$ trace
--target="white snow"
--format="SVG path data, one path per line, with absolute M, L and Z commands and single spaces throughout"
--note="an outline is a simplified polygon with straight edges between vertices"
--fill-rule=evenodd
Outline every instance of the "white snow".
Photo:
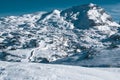
M 96 68 L 89 68 L 73 66 L 57 65 L 48 64 L 32 63 L 18 63 L 14 62 L 16 63 L 6 62 L 0 61 L 0 80 L 119 80 L 120 78 L 120 73 L 118 72 L 114 72 L 112 68 L 112 71 L 108 71 L 111 70 L 110 68 L 106 70 L 107 69 L 102 70 L 98 68 L 94 69 Z M 119 71 L 119 68 L 118 69 Z

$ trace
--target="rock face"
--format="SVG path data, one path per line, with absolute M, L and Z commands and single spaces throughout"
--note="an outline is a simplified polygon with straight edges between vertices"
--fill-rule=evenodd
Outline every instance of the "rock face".
M 70 62 L 71 60 L 75 61 L 79 61 L 93 57 L 94 58 L 96 54 L 98 54 L 99 50 L 102 50 L 110 48 L 119 48 L 118 40 L 119 40 L 119 34 L 118 36 L 119 32 L 119 27 L 120 25 L 113 21 L 112 20 L 111 16 L 110 16 L 100 7 L 95 4 L 85 4 L 87 5 L 76 6 L 62 11 L 56 10 L 54 10 L 50 12 L 42 12 L 30 14 L 28 14 L 20 16 L 15 16 L 1 17 L 0 20 L 0 53 L 3 57 L 1 58 L 0 56 L 0 60 L 11 61 L 18 61 L 43 62 L 43 63 L 57 61 L 55 60 L 66 58 L 68 63 L 69 62 L 68 58 L 71 57 Z M 116 38 L 117 36 L 117 40 L 113 38 Z

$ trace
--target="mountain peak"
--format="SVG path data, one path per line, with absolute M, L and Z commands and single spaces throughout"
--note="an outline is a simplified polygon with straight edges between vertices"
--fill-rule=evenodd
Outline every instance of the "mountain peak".
M 89 7 L 95 7 L 97 5 L 92 3 L 91 3 L 90 2 Z
M 60 11 L 56 9 L 52 11 L 52 12 L 56 14 L 60 14 Z
M 89 4 L 82 5 L 78 6 L 75 6 L 71 8 L 64 10 L 61 12 L 61 16 L 63 16 L 65 20 L 67 20 L 69 22 L 73 23 L 76 28 L 83 29 L 87 29 L 94 26 L 100 26 L 107 25 L 111 26 L 115 24 L 116 25 L 118 24 L 114 22 L 113 23 L 111 16 L 106 13 L 104 9 L 95 4 L 91 3 Z

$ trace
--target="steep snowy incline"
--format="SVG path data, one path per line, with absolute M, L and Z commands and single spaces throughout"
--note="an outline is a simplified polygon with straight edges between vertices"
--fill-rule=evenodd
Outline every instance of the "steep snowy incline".
M 72 56 L 77 56 L 78 61 L 95 57 L 97 53 L 98 54 L 99 54 L 99 50 L 119 48 L 120 43 L 119 42 L 119 38 L 120 26 L 116 22 L 112 21 L 111 17 L 101 8 L 98 6 L 94 4 L 88 4 L 86 5 L 78 6 L 67 9 L 62 11 L 56 10 L 54 10 L 50 12 L 42 12 L 30 14 L 28 14 L 20 16 L 12 16 L 0 18 L 0 60 L 6 61 L 23 62 L 21 61 L 34 62 L 41 62 L 46 63 L 55 61 L 59 59 L 68 58 Z
M 120 74 L 113 71 L 107 71 L 111 69 L 105 70 L 88 68 L 73 66 L 56 65 L 45 64 L 35 63 L 27 63 L 27 66 L 26 63 L 12 63 L 11 65 L 11 62 L 4 62 L 0 61 L 0 80 L 19 80 L 17 79 L 22 80 L 119 80 L 120 78 Z

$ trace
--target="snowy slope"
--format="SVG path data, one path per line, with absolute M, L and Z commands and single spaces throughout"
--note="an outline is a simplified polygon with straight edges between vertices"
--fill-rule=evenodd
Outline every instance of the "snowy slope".
M 108 49 L 99 49 L 99 51 L 95 53 L 98 53 L 96 54 L 90 58 L 85 58 L 87 59 L 79 60 L 82 58 L 77 54 L 73 55 L 66 58 L 60 59 L 56 61 L 52 62 L 52 63 L 56 64 L 60 64 L 73 65 L 82 66 L 80 65 L 87 67 L 120 67 L 120 57 L 119 59 L 120 55 L 120 49 L 119 48 L 113 49 L 112 50 Z
M 95 58 L 99 61 L 99 58 L 96 57 L 97 54 L 100 54 L 100 50 L 112 49 L 116 48 L 120 49 L 119 47 L 120 43 L 119 44 L 120 36 L 119 34 L 120 30 L 120 25 L 113 21 L 111 17 L 106 13 L 104 9 L 94 4 L 85 4 L 87 5 L 77 6 L 67 9 L 61 11 L 57 10 L 54 10 L 50 12 L 40 12 L 31 14 L 27 14 L 19 16 L 12 16 L 4 17 L 0 18 L 0 60 L 4 61 L 23 62 L 36 62 L 47 63 L 63 59 L 62 61 L 65 59 L 69 63 L 70 61 L 79 61 L 88 59 Z M 116 53 L 118 54 L 113 56 L 117 58 L 116 59 L 109 62 L 110 64 L 108 65 L 113 65 L 112 63 L 120 62 L 119 61 L 119 53 Z M 110 60 L 109 56 L 109 52 L 108 51 L 108 55 L 106 58 Z M 99 55 L 100 58 L 104 56 L 105 55 Z M 109 64 L 105 63 L 103 64 L 107 65 Z M 88 64 L 83 64 L 86 65 Z M 72 60 L 71 59 L 72 56 Z
M 0 61 L 0 80 L 119 80 L 120 78 L 120 73 L 118 72 L 114 72 L 112 68 L 112 70 L 113 71 L 108 71 L 111 70 L 111 68 L 107 69 L 108 70 L 102 69 L 98 69 L 100 68 L 96 69 L 88 68 L 73 66 L 56 65 L 47 64 L 33 63 L 27 63 L 27 66 L 26 63 L 12 63 L 12 64 L 8 62 L 4 62 Z

